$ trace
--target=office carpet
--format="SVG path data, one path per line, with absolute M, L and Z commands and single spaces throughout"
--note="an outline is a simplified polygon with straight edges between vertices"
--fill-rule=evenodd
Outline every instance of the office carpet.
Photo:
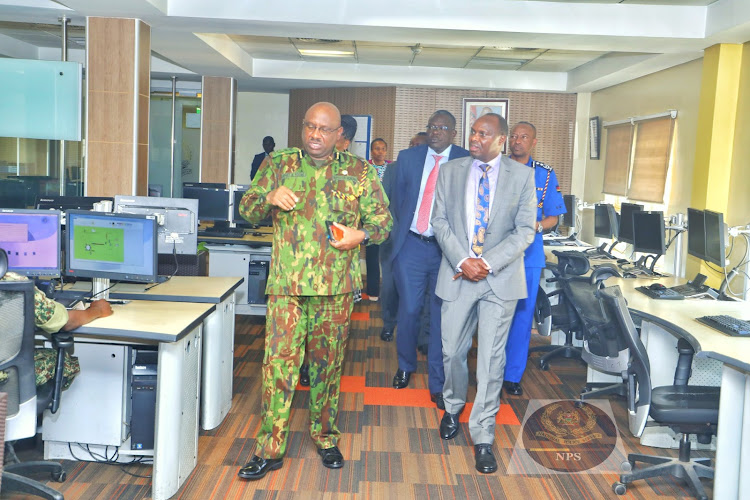
M 425 356 L 419 355 L 418 373 L 413 375 L 408 389 L 393 390 L 390 383 L 397 368 L 395 343 L 383 343 L 378 336 L 382 325 L 379 304 L 365 301 L 356 305 L 346 356 L 338 421 L 342 436 L 339 446 L 347 461 L 341 470 L 324 469 L 308 434 L 308 412 L 309 391 L 301 387 L 294 398 L 288 449 L 283 468 L 254 483 L 237 479 L 236 472 L 251 457 L 255 435 L 260 424 L 260 370 L 263 357 L 263 318 L 237 316 L 233 409 L 219 427 L 200 434 L 198 465 L 174 499 L 349 499 L 505 499 L 598 499 L 602 498 L 667 499 L 688 497 L 689 492 L 680 481 L 666 478 L 643 481 L 630 488 L 624 497 L 616 497 L 610 485 L 619 478 L 616 473 L 549 474 L 519 462 L 513 452 L 521 429 L 521 423 L 531 400 L 575 399 L 585 381 L 585 365 L 573 360 L 552 361 L 550 371 L 542 372 L 534 361 L 540 355 L 533 355 L 523 381 L 523 397 L 503 397 L 496 428 L 495 453 L 500 467 L 497 473 L 486 475 L 476 472 L 467 422 L 469 410 L 463 413 L 460 431 L 454 440 L 442 441 L 437 431 L 442 414 L 429 400 Z M 47 483 L 65 494 L 65 499 L 150 499 L 150 467 L 145 465 L 124 466 L 67 461 L 63 462 L 69 476 L 65 483 Z M 624 400 L 611 396 L 612 408 L 625 451 L 677 456 L 677 452 L 644 447 L 629 434 Z M 20 454 L 24 460 L 41 458 L 41 444 Z M 533 344 L 543 344 L 548 340 L 534 335 Z M 475 368 L 475 353 L 470 353 L 470 372 Z M 21 495 L 6 495 L 11 500 L 27 498 Z M 470 388 L 469 401 L 474 397 L 474 388 Z M 712 456 L 699 451 L 694 456 Z

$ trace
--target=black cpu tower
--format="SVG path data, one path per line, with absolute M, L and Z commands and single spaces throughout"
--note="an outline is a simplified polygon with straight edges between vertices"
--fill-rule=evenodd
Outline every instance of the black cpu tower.
M 130 429 L 132 450 L 152 450 L 154 446 L 157 369 L 158 352 L 154 349 L 144 348 L 133 348 L 134 360 L 132 368 L 131 397 L 131 422 Z
M 270 257 L 265 259 L 261 256 L 255 256 L 257 257 L 249 262 L 248 279 L 248 291 L 247 295 L 249 304 L 266 304 L 266 297 L 265 291 L 270 261 L 268 260 Z

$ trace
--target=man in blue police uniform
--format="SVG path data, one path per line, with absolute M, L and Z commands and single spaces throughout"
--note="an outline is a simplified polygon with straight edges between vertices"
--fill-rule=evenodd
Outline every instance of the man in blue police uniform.
M 503 387 L 508 394 L 520 396 L 523 392 L 520 382 L 526 366 L 534 310 L 541 272 L 545 265 L 542 232 L 551 229 L 558 223 L 558 215 L 566 213 L 564 203 L 555 173 L 551 167 L 532 158 L 531 153 L 537 142 L 535 125 L 522 121 L 513 127 L 508 138 L 511 158 L 534 169 L 536 189 L 538 202 L 537 209 L 536 235 L 534 241 L 525 251 L 524 260 L 528 297 L 518 301 L 514 317 L 511 324 L 506 349 L 506 363 Z

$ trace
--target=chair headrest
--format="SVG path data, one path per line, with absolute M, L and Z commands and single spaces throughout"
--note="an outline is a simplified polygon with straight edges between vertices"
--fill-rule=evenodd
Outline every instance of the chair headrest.
M 590 268 L 590 263 L 587 256 L 581 252 L 577 251 L 563 251 L 553 250 L 553 254 L 558 258 L 558 268 L 562 275 L 574 275 L 579 276 L 585 274 Z
M 622 277 L 616 268 L 606 264 L 599 267 L 595 268 L 591 274 L 590 279 L 590 283 L 593 285 L 598 285 L 607 279 L 611 277 Z
M 0 248 L 0 278 L 4 277 L 7 271 L 8 267 L 8 259 L 7 254 L 4 249 Z

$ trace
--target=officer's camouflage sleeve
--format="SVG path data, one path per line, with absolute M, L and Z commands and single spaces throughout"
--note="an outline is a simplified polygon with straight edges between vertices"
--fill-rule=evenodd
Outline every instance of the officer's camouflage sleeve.
M 261 164 L 252 182 L 251 186 L 243 196 L 240 203 L 240 215 L 246 220 L 251 223 L 257 223 L 266 218 L 273 207 L 266 203 L 266 195 L 277 187 L 276 174 L 272 158 L 273 154 L 266 157 Z
M 360 198 L 360 214 L 362 226 L 370 235 L 370 244 L 378 244 L 383 242 L 387 239 L 392 226 L 392 220 L 390 212 L 388 208 L 389 202 L 378 176 L 377 171 L 373 168 L 368 168 L 366 177 L 363 188 L 363 192 Z
M 68 322 L 69 316 L 67 310 L 61 304 L 50 299 L 40 290 L 35 287 L 35 325 L 39 328 L 48 333 L 58 332 Z

